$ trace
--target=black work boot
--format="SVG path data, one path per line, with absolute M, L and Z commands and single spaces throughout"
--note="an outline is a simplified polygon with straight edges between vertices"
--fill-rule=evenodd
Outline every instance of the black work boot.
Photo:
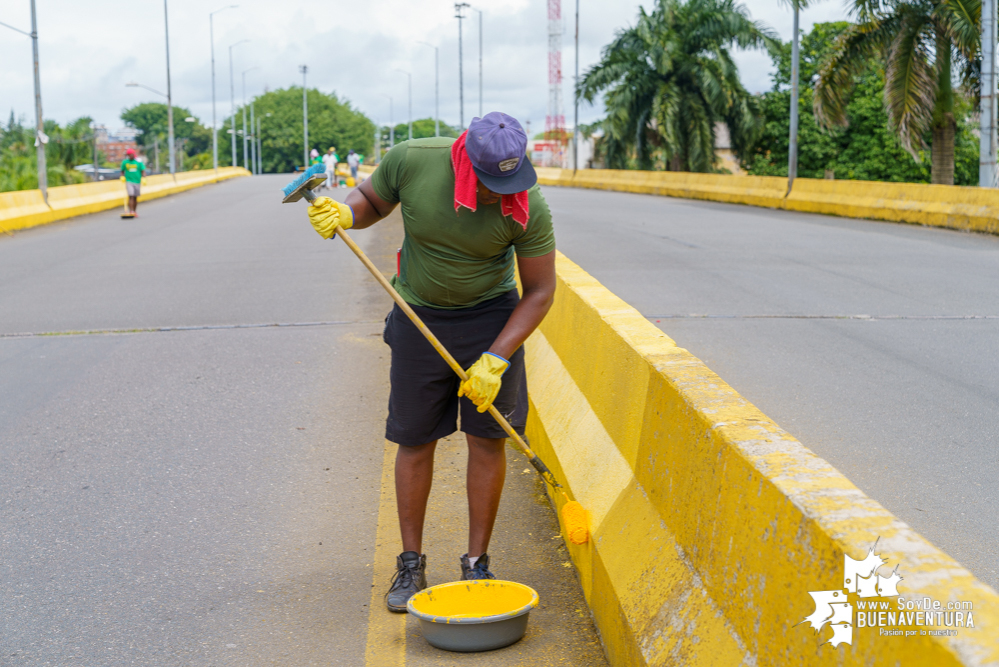
M 413 595 L 427 587 L 427 583 L 425 575 L 426 557 L 413 551 L 405 551 L 397 557 L 397 571 L 392 580 L 390 588 L 385 598 L 388 609 L 394 612 L 407 612 L 407 602 Z
M 484 553 L 478 558 L 474 566 L 471 566 L 467 553 L 460 558 L 461 563 L 462 575 L 461 580 L 491 580 L 496 578 L 488 568 L 489 564 L 489 558 L 488 554 Z

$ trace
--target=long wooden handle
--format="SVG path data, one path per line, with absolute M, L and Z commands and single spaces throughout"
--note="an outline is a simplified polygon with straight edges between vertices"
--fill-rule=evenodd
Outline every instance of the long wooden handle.
M 467 375 L 463 369 L 446 349 L 384 276 L 350 237 L 345 232 L 338 224 L 334 233 L 341 238 L 368 269 L 375 278 L 383 287 L 459 377 L 464 381 L 468 379 Z M 541 462 L 533 451 L 495 407 L 490 405 L 488 410 L 508 435 L 512 438 L 527 457 L 534 461 Z M 555 486 L 559 486 L 546 468 L 538 470 Z

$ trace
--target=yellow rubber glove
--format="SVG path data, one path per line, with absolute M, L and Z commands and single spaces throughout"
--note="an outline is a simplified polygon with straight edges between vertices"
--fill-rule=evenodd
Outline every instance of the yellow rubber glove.
M 476 406 L 479 413 L 486 412 L 497 396 L 501 386 L 501 377 L 510 364 L 506 359 L 492 353 L 486 352 L 466 371 L 468 379 L 461 383 L 458 393 L 458 397 L 467 396 Z
M 145 177 L 141 178 L 141 185 L 143 185 L 143 186 L 147 185 L 147 181 Z
M 319 197 L 308 209 L 309 220 L 314 228 L 323 238 L 328 239 L 335 235 L 335 229 L 337 224 L 345 230 L 351 228 L 353 224 L 353 213 L 351 208 L 347 205 L 336 201 L 328 197 Z
M 126 182 L 126 179 L 124 175 L 123 175 L 119 177 L 121 182 Z

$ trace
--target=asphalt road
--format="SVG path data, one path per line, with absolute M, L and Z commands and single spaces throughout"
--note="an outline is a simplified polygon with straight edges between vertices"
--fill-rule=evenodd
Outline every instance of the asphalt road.
M 906 225 L 847 219 L 634 194 L 549 187 L 543 190 L 554 214 L 559 249 L 637 309 L 813 451 L 829 461 L 858 486 L 993 587 L 999 588 L 999 291 L 999 237 Z
M 140 205 L 138 219 L 126 222 L 113 210 L 0 238 L 0 663 L 4 665 L 364 665 L 371 625 L 389 612 L 371 608 L 375 548 L 401 551 L 393 529 L 387 543 L 376 543 L 377 525 L 395 526 L 392 515 L 378 516 L 383 474 L 388 351 L 380 337 L 389 299 L 341 242 L 319 240 L 305 219 L 304 204 L 281 206 L 279 190 L 289 177 L 244 178 Z M 492 549 L 497 573 L 536 586 L 543 599 L 524 642 L 475 664 L 522 665 L 525 649 L 547 658 L 535 664 L 605 664 L 566 554 L 552 538 L 558 528 L 533 475 L 511 454 L 506 493 Z M 462 546 L 465 506 L 459 482 L 461 443 L 443 445 L 427 540 L 432 584 L 454 579 Z M 353 236 L 381 267 L 392 271 L 402 228 L 397 217 Z M 438 664 L 443 658 L 425 646 L 415 627 L 399 626 L 411 665 Z

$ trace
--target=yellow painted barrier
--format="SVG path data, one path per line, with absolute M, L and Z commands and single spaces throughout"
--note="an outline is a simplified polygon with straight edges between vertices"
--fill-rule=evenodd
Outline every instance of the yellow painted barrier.
M 562 255 L 557 256 L 557 290 L 553 309 L 525 346 L 530 397 L 527 433 L 533 447 L 590 515 L 591 541 L 579 546 L 566 542 L 611 664 L 631 667 L 646 665 L 982 666 L 999 664 L 999 595 L 867 496 L 828 463 L 812 453 L 631 307 Z M 879 627 L 864 627 L 859 602 L 886 602 L 895 612 L 896 598 L 840 597 L 854 606 L 839 620 L 851 620 L 851 643 L 824 644 L 835 631 L 827 624 L 818 635 L 807 623 L 796 625 L 817 609 L 809 592 L 844 590 L 844 555 L 862 561 L 874 544 L 886 563 L 878 572 L 886 578 L 894 567 L 903 578 L 897 590 L 905 599 L 969 603 L 974 627 L 909 627 L 914 636 L 882 636 Z M 929 635 L 930 630 L 957 630 L 952 636 Z
M 786 179 L 777 177 L 741 176 L 679 172 L 656 172 L 625 170 L 578 170 L 574 176 L 572 170 L 538 168 L 539 182 L 543 185 L 602 189 L 754 205 L 787 210 L 919 224 L 990 233 L 999 233 L 999 189 L 921 184 L 797 178 L 789 195 Z
M 64 219 L 123 206 L 125 195 L 125 185 L 118 180 L 51 187 L 48 191 L 49 207 L 44 202 L 40 190 L 17 191 L 0 193 L 0 231 L 6 232 L 28 228 Z M 141 191 L 140 202 L 173 194 L 204 185 L 242 176 L 249 176 L 250 172 L 240 167 L 219 168 L 217 178 L 214 170 L 192 171 L 177 173 L 175 178 L 168 174 L 149 176 Z

